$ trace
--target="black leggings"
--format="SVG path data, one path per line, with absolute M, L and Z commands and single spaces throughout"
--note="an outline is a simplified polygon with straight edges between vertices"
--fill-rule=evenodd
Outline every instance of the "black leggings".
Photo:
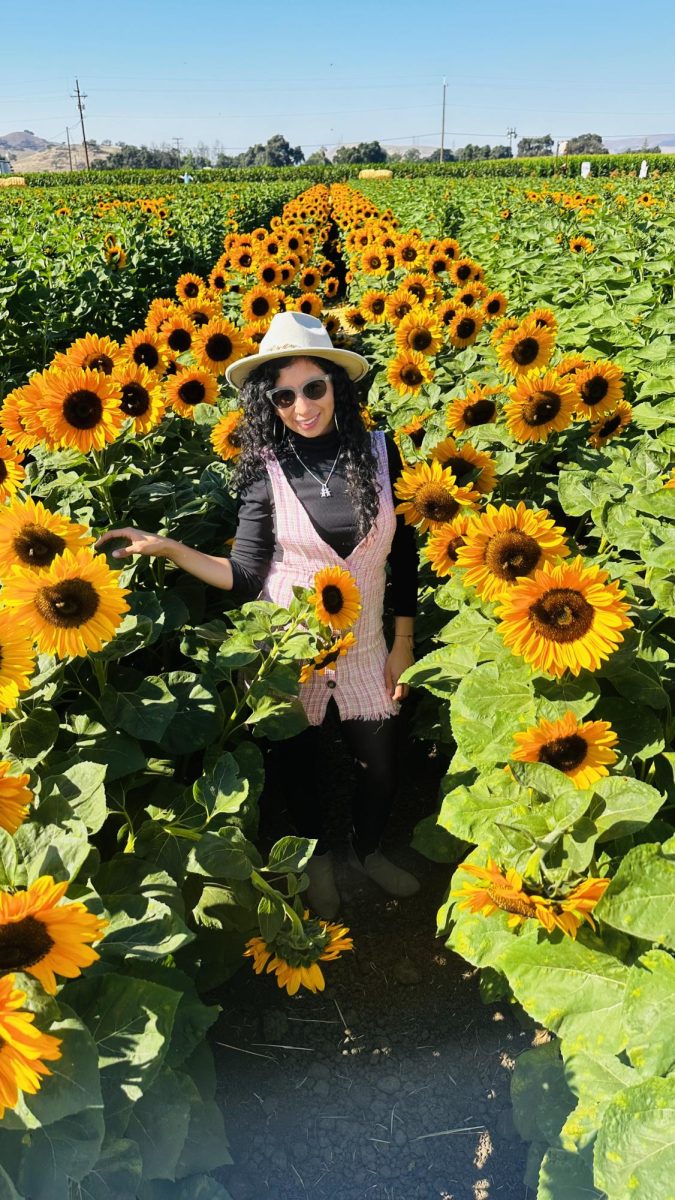
M 395 796 L 397 780 L 397 718 L 392 716 L 379 720 L 350 719 L 339 723 L 343 739 L 354 761 L 357 784 L 350 797 L 355 849 L 361 858 L 377 848 L 391 811 Z M 275 745 L 275 765 L 288 808 L 299 836 L 318 839 L 315 854 L 325 853 L 329 848 L 325 841 L 324 820 L 324 798 L 326 787 L 326 765 L 321 756 L 322 726 L 309 726 L 299 734 Z M 331 698 L 329 705 L 334 707 L 335 701 Z

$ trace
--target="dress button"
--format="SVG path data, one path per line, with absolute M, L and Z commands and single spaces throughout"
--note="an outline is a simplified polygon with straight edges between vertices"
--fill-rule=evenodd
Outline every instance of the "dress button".
M 336 681 L 332 679 L 328 679 L 327 681 L 326 679 L 326 686 L 331 690 L 335 688 L 336 686 Z

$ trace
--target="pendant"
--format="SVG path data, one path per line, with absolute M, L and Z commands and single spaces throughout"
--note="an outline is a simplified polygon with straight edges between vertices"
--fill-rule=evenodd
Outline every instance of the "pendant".
M 323 482 L 321 489 L 320 496 L 323 498 L 327 497 L 331 497 L 331 493 L 327 485 Z

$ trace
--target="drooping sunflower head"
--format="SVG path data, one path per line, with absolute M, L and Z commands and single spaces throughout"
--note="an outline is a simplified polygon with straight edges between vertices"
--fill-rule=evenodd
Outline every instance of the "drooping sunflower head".
M 560 720 L 550 721 L 542 719 L 538 725 L 514 734 L 516 745 L 511 757 L 516 761 L 545 763 L 561 771 L 579 788 L 587 788 L 608 773 L 608 767 L 616 763 L 617 755 L 613 748 L 619 741 L 609 722 L 599 721 L 580 722 L 574 712 L 570 710 Z
M 575 389 L 576 410 L 581 415 L 590 418 L 594 421 L 616 407 L 623 398 L 624 388 L 624 374 L 622 369 L 609 361 L 603 360 L 591 364 L 575 372 L 572 377 Z
M 243 409 L 238 409 L 224 415 L 212 429 L 210 440 L 215 451 L 223 461 L 229 461 L 238 457 L 241 452 L 241 441 L 239 429 L 243 415 Z
M 403 502 L 396 507 L 396 513 L 402 514 L 406 523 L 416 525 L 421 532 L 447 524 L 455 519 L 463 509 L 468 511 L 477 508 L 479 495 L 471 486 L 460 487 L 451 471 L 442 467 L 435 459 L 432 463 L 420 462 L 411 467 L 406 467 L 394 487 L 395 495 Z
M 354 578 L 347 569 L 339 567 L 326 567 L 317 572 L 314 578 L 314 592 L 309 598 L 320 623 L 338 631 L 348 629 L 357 621 L 361 608 L 360 593 Z
M 514 508 L 506 504 L 498 508 L 491 505 L 473 520 L 465 538 L 465 543 L 458 551 L 458 566 L 465 568 L 464 585 L 475 588 L 481 597 L 490 601 L 506 595 L 520 578 L 532 575 L 539 568 L 569 554 L 564 529 L 555 525 L 545 509 L 537 512 L 526 508 L 522 501 Z
M 539 326 L 534 318 L 530 317 L 523 320 L 517 328 L 502 338 L 497 347 L 497 355 L 500 367 L 509 374 L 517 377 L 531 370 L 545 366 L 549 362 L 554 346 L 554 333 L 545 326 Z
M 333 961 L 346 951 L 353 950 L 353 940 L 348 936 L 349 928 L 311 917 L 306 909 L 302 916 L 302 928 L 300 932 L 294 925 L 290 930 L 285 923 L 272 941 L 268 942 L 260 936 L 249 939 L 243 956 L 252 958 L 254 973 L 259 974 L 264 970 L 275 973 L 278 987 L 286 990 L 289 995 L 295 995 L 301 986 L 314 993 L 325 990 L 325 982 L 320 965 L 320 961 Z
M 516 385 L 509 388 L 509 400 L 505 407 L 507 427 L 519 443 L 544 441 L 554 432 L 562 431 L 570 425 L 573 419 L 575 400 L 574 386 L 568 377 L 559 377 L 555 371 L 533 370 L 519 376 Z

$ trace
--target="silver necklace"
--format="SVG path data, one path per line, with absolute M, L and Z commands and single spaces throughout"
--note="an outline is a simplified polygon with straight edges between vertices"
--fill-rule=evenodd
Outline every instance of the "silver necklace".
M 311 471 L 300 457 L 292 441 L 290 441 L 290 446 L 298 461 L 304 469 L 321 487 L 320 496 L 324 498 L 333 496 L 327 485 L 334 471 L 342 452 L 341 445 L 333 463 L 325 480 L 323 480 Z

